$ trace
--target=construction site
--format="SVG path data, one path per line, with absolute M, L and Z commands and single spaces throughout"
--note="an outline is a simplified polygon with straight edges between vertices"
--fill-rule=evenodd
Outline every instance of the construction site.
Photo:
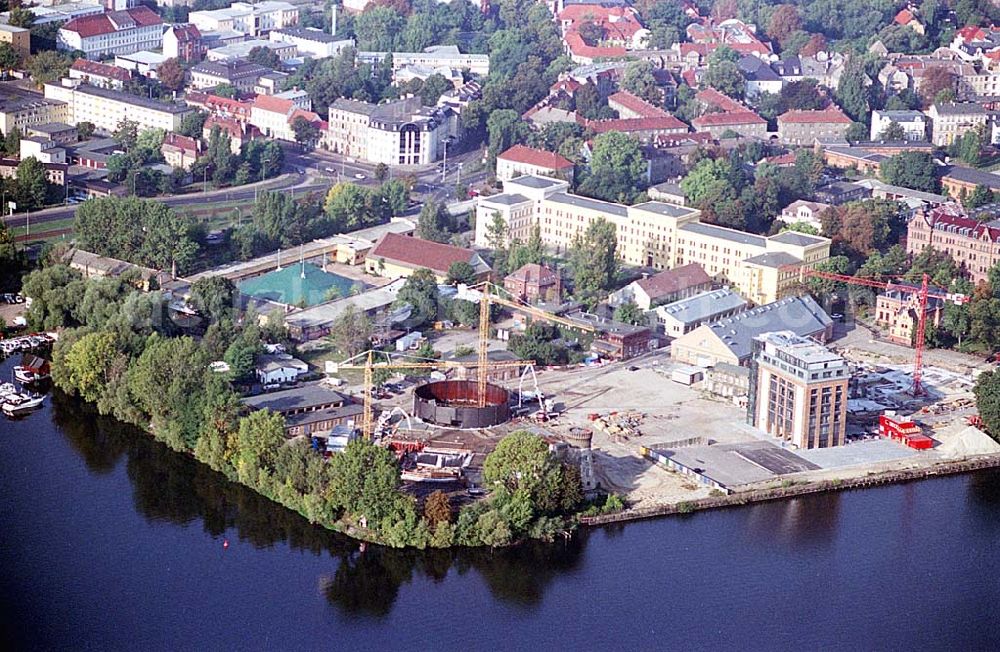
M 762 490 L 823 483 L 827 486 L 901 474 L 936 474 L 946 465 L 972 460 L 1000 462 L 1000 444 L 980 429 L 972 391 L 976 376 L 991 365 L 965 354 L 934 351 L 934 363 L 919 368 L 920 390 L 914 395 L 914 350 L 880 340 L 860 326 L 837 323 L 827 349 L 846 363 L 846 425 L 842 444 L 807 448 L 753 426 L 745 390 L 725 391 L 719 373 L 747 376 L 746 367 L 692 367 L 672 360 L 669 345 L 623 361 L 594 360 L 571 366 L 540 368 L 522 360 L 495 362 L 488 355 L 503 350 L 506 344 L 479 333 L 479 359 L 466 363 L 391 361 L 370 356 L 344 368 L 366 369 L 367 384 L 351 388 L 367 400 L 364 431 L 399 452 L 404 465 L 404 476 L 415 495 L 441 488 L 462 502 L 482 494 L 481 468 L 486 456 L 505 434 L 525 429 L 545 437 L 561 460 L 580 465 L 585 491 L 621 494 L 635 514 L 726 496 L 750 496 Z M 394 374 L 380 392 L 371 388 L 371 375 L 381 366 Z M 507 306 L 540 319 L 559 319 L 530 307 Z M 410 375 L 422 366 L 431 376 Z

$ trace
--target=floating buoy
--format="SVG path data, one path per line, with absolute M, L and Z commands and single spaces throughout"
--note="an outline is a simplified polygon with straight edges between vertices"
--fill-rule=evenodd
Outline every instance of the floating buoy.
M 228 539 L 224 539 L 223 543 L 223 547 L 224 549 L 228 549 L 229 545 Z

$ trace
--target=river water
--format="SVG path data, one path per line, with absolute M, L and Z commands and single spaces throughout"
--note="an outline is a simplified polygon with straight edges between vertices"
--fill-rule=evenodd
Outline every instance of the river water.
M 245 649 L 394 649 L 409 650 L 476 649 L 728 649 L 737 650 L 998 649 L 1000 641 L 1000 473 L 989 472 L 634 523 L 578 533 L 571 541 L 496 551 L 398 551 L 367 547 L 323 530 L 112 420 L 99 418 L 75 400 L 54 393 L 42 410 L 18 422 L 0 420 L 0 634 L 10 649 L 190 650 Z M 1 377 L 9 377 L 10 362 L 0 366 Z

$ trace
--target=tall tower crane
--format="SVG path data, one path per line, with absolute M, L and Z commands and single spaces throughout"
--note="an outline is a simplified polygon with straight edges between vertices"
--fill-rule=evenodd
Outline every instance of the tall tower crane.
M 492 291 L 496 286 L 488 281 L 475 286 L 482 294 L 480 301 L 478 363 L 479 371 L 477 378 L 478 384 L 478 397 L 479 407 L 485 407 L 486 401 L 487 379 L 484 371 L 488 365 L 489 324 L 490 306 L 494 304 L 501 305 L 510 309 L 521 312 L 530 316 L 567 327 L 588 332 L 596 332 L 592 326 L 564 318 L 522 302 L 505 299 Z
M 961 305 L 969 300 L 968 295 L 957 293 L 943 293 L 931 290 L 929 284 L 929 274 L 923 273 L 920 286 L 916 291 L 910 286 L 891 281 L 885 282 L 874 279 L 819 271 L 806 266 L 790 266 L 779 270 L 797 272 L 802 280 L 806 277 L 825 279 L 848 284 L 888 290 L 902 288 L 910 290 L 909 308 L 914 309 L 917 314 L 916 325 L 914 367 L 910 392 L 914 396 L 922 396 L 927 393 L 922 384 L 922 361 L 925 344 L 926 323 L 928 299 L 935 299 Z

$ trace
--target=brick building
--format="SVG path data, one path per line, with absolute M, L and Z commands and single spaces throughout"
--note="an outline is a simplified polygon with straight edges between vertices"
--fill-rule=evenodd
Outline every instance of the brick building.
M 987 279 L 988 272 L 1000 259 L 1000 220 L 981 222 L 970 217 L 956 204 L 945 204 L 930 209 L 917 212 L 908 224 L 906 244 L 907 252 L 912 255 L 918 255 L 927 245 L 946 253 L 967 273 L 971 281 L 976 284 Z
M 843 139 L 847 129 L 851 124 L 851 119 L 837 108 L 832 107 L 824 110 L 793 110 L 785 112 L 777 117 L 778 132 L 782 143 L 797 145 L 810 145 L 817 139 Z
M 504 280 L 504 288 L 519 300 L 534 303 L 540 300 L 548 302 L 557 302 L 561 299 L 562 281 L 558 272 L 542 265 L 529 263 L 508 275 Z

